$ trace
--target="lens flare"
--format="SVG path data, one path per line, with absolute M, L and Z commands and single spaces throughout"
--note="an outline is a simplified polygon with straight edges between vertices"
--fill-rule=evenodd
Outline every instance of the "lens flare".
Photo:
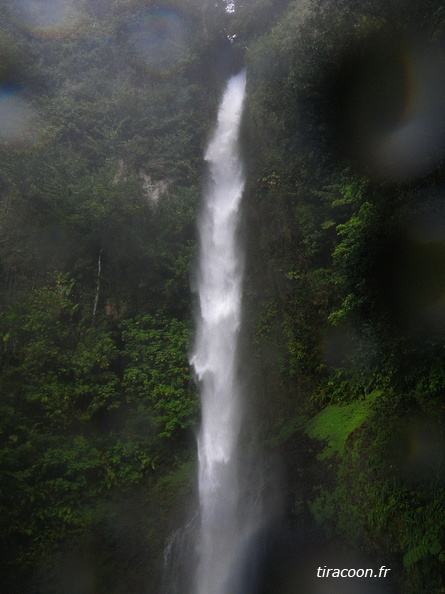
M 14 87 L 0 87 L 0 147 L 5 145 L 11 147 L 27 148 L 35 145 L 39 138 L 39 123 L 37 115 L 26 99 L 21 91 Z
M 128 40 L 135 53 L 136 60 L 146 69 L 153 74 L 160 76 L 167 76 L 177 71 L 187 54 L 188 32 L 183 18 L 179 12 L 163 8 L 157 8 L 145 11 L 128 25 Z
M 340 148 L 349 161 L 379 181 L 408 182 L 429 173 L 443 157 L 445 136 L 444 113 L 445 89 L 445 55 L 435 48 L 414 45 L 404 40 L 389 42 L 371 38 L 367 43 L 350 48 L 345 54 L 333 79 L 331 102 L 333 109 L 329 122 L 336 148 Z
M 404 54 L 402 59 L 405 66 L 405 73 L 407 86 L 406 107 L 400 125 L 388 133 L 377 138 L 372 157 L 373 162 L 384 178 L 404 179 L 417 177 L 428 171 L 432 164 L 438 161 L 443 153 L 443 142 L 444 138 L 443 117 L 444 82 L 443 73 L 444 61 L 443 57 L 431 52 Z
M 443 469 L 444 459 L 444 439 L 441 429 L 427 417 L 414 415 L 405 419 L 404 423 L 393 436 L 389 448 L 389 454 L 394 470 L 402 479 L 417 481 L 427 479 Z
M 18 0 L 11 9 L 11 14 L 17 22 L 31 33 L 40 37 L 59 37 L 73 32 L 77 30 L 82 20 L 83 16 L 80 6 L 76 6 L 76 3 L 71 0 Z
M 344 325 L 340 325 L 327 332 L 322 345 L 322 352 L 324 360 L 329 366 L 347 368 L 353 364 L 353 356 L 357 350 L 357 346 L 360 342 L 359 333 L 352 327 Z M 363 341 L 361 341 L 361 349 L 364 349 Z
M 371 271 L 373 289 L 380 305 L 393 324 L 403 333 L 408 332 L 424 340 L 443 332 L 445 325 L 445 206 L 443 202 L 443 189 L 439 187 L 418 194 L 419 207 L 415 209 L 410 217 L 401 216 L 391 235 L 380 243 L 379 254 Z

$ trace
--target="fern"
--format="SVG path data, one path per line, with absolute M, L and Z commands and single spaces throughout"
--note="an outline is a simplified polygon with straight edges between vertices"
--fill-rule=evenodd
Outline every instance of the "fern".
M 417 563 L 424 558 L 429 554 L 429 548 L 427 544 L 422 543 L 408 551 L 404 556 L 403 560 L 403 564 L 405 568 L 406 568 Z

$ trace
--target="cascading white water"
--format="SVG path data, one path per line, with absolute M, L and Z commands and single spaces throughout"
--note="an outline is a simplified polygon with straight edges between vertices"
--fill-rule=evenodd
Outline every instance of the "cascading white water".
M 245 71 L 229 79 L 219 111 L 216 129 L 205 154 L 210 174 L 210 185 L 204 197 L 203 212 L 200 221 L 200 254 L 198 287 L 200 308 L 195 349 L 191 359 L 200 385 L 202 423 L 198 439 L 200 518 L 200 529 L 198 543 L 198 564 L 195 590 L 197 594 L 227 594 L 232 591 L 229 582 L 232 577 L 241 549 L 249 535 L 249 515 L 243 506 L 237 461 L 237 448 L 242 418 L 242 406 L 237 378 L 237 340 L 241 319 L 241 305 L 243 270 L 243 256 L 236 240 L 241 199 L 245 181 L 238 145 L 239 132 L 245 94 Z

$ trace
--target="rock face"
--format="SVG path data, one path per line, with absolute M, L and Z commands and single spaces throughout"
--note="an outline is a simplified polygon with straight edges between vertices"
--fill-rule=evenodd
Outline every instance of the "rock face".
M 125 170 L 125 166 L 124 161 L 121 157 L 118 161 L 116 173 L 112 183 L 116 184 L 123 179 L 126 179 Z
M 156 181 L 152 180 L 151 176 L 147 174 L 144 170 L 140 169 L 139 172 L 139 177 L 141 180 L 144 192 L 149 202 L 150 202 L 154 205 L 156 205 L 162 195 L 167 194 L 169 186 L 172 183 L 170 179 Z
M 161 196 L 167 194 L 172 181 L 171 179 L 160 180 L 156 181 L 142 169 L 139 169 L 138 175 L 141 182 L 144 193 L 147 199 L 152 204 L 156 206 Z M 117 170 L 113 182 L 115 184 L 122 180 L 128 179 L 128 169 L 126 170 L 124 159 L 119 159 L 117 165 Z

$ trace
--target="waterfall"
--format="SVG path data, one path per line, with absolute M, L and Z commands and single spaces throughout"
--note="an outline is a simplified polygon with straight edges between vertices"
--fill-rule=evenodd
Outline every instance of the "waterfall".
M 239 382 L 237 378 L 238 350 L 238 334 L 240 329 L 243 273 L 243 254 L 237 242 L 237 233 L 240 215 L 240 206 L 245 180 L 238 144 L 246 81 L 245 71 L 229 79 L 219 110 L 216 128 L 205 153 L 209 171 L 209 186 L 204 196 L 203 209 L 199 223 L 200 239 L 200 255 L 198 275 L 199 310 L 195 348 L 191 358 L 199 384 L 201 402 L 202 420 L 198 441 L 200 525 L 198 540 L 198 561 L 195 590 L 197 594 L 227 594 L 237 590 L 233 582 L 242 549 L 252 530 L 251 515 L 243 498 L 238 461 L 239 434 L 243 418 L 243 411 Z

